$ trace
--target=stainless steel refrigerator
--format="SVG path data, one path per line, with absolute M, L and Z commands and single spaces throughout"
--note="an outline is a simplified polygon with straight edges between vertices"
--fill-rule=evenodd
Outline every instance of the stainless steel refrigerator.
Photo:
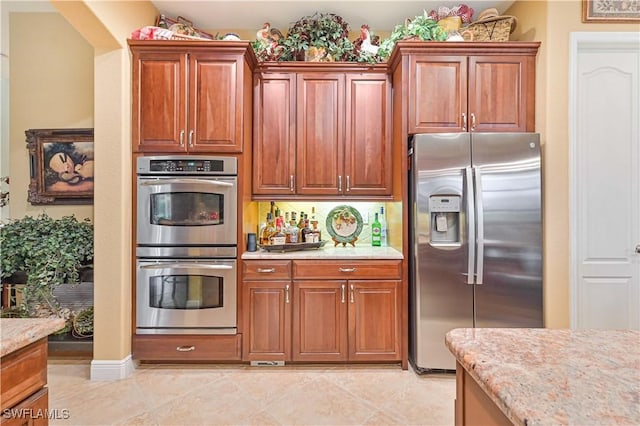
M 409 214 L 411 222 L 410 243 L 410 359 L 418 373 L 455 369 L 455 359 L 445 346 L 444 337 L 449 330 L 462 327 L 543 327 L 542 296 L 542 255 L 541 164 L 539 135 L 532 133 L 445 133 L 415 135 L 410 143 Z

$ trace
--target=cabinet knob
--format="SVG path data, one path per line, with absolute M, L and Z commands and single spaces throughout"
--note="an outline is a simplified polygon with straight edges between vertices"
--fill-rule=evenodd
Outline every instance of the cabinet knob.
M 354 267 L 350 268 L 346 268 L 340 267 L 339 270 L 341 272 L 355 272 L 356 270 L 356 268 Z
M 342 192 L 342 177 L 340 174 L 338 177 L 338 191 L 341 192 Z
M 288 285 L 285 285 L 285 303 L 288 304 L 290 303 L 290 285 L 286 284 Z
M 341 287 L 341 303 L 345 303 L 345 292 L 346 288 L 345 284 L 342 284 Z
M 189 134 L 189 138 L 188 143 L 189 143 L 189 147 L 193 147 L 193 140 L 194 130 L 190 130 Z
M 355 291 L 354 284 L 350 284 L 350 303 L 354 303 L 354 293 Z
M 195 350 L 195 346 L 178 346 L 177 348 L 176 346 L 176 351 L 183 352 L 188 352 L 193 351 Z
M 180 146 L 184 146 L 184 137 L 185 131 L 183 130 L 181 130 L 179 136 L 179 142 Z
M 257 268 L 256 272 L 257 271 L 259 273 L 273 273 L 275 272 L 275 268 Z
M 467 131 L 467 118 L 466 113 L 463 112 L 462 114 L 463 126 L 462 130 L 465 131 Z
M 471 113 L 471 131 L 474 131 L 476 126 L 476 118 L 474 113 Z
M 346 192 L 349 192 L 350 190 L 350 175 L 347 175 L 346 178 Z
M 294 192 L 295 187 L 294 182 L 295 182 L 294 179 L 294 175 L 290 175 L 290 191 L 293 192 Z

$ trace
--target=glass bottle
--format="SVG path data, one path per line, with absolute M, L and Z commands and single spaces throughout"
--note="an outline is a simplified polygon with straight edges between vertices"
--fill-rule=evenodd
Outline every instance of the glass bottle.
M 388 232 L 387 223 L 385 215 L 384 207 L 383 205 L 380 209 L 379 219 L 381 232 L 381 246 L 387 246 L 388 244 Z
M 381 244 L 381 226 L 379 220 L 379 214 L 375 212 L 374 221 L 371 226 L 372 234 L 372 239 L 371 237 L 372 245 L 373 246 L 380 246 Z
M 270 211 L 267 215 L 266 225 L 262 229 L 260 233 L 260 245 L 269 245 L 271 237 L 276 232 L 273 217 Z

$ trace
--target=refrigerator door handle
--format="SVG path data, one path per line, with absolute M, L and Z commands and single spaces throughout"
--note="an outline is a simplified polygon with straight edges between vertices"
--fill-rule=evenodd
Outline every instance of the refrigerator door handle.
M 482 196 L 482 191 L 481 172 L 479 168 L 473 166 L 475 177 L 474 181 L 476 210 L 477 214 L 477 234 L 476 239 L 477 243 L 476 264 L 476 279 L 475 283 L 479 285 L 483 283 L 484 246 L 484 218 Z
M 473 178 L 473 171 L 471 167 L 467 167 L 465 170 L 466 200 L 467 198 L 466 206 L 467 228 L 468 258 L 468 270 L 466 282 L 468 284 L 474 284 L 474 274 L 475 252 L 475 230 L 476 226 L 475 221 Z

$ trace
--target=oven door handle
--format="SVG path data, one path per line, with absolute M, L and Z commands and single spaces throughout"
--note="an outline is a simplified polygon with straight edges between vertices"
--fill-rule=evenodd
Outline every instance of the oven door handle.
M 222 186 L 231 187 L 235 185 L 233 183 L 216 180 L 192 179 L 160 179 L 156 180 L 145 180 L 140 183 L 141 186 L 156 186 L 176 184 L 207 184 L 217 186 Z
M 234 267 L 230 265 L 219 265 L 199 264 L 177 263 L 157 263 L 159 264 L 145 265 L 141 265 L 139 269 L 192 269 L 197 268 L 201 269 L 224 270 L 230 270 Z

